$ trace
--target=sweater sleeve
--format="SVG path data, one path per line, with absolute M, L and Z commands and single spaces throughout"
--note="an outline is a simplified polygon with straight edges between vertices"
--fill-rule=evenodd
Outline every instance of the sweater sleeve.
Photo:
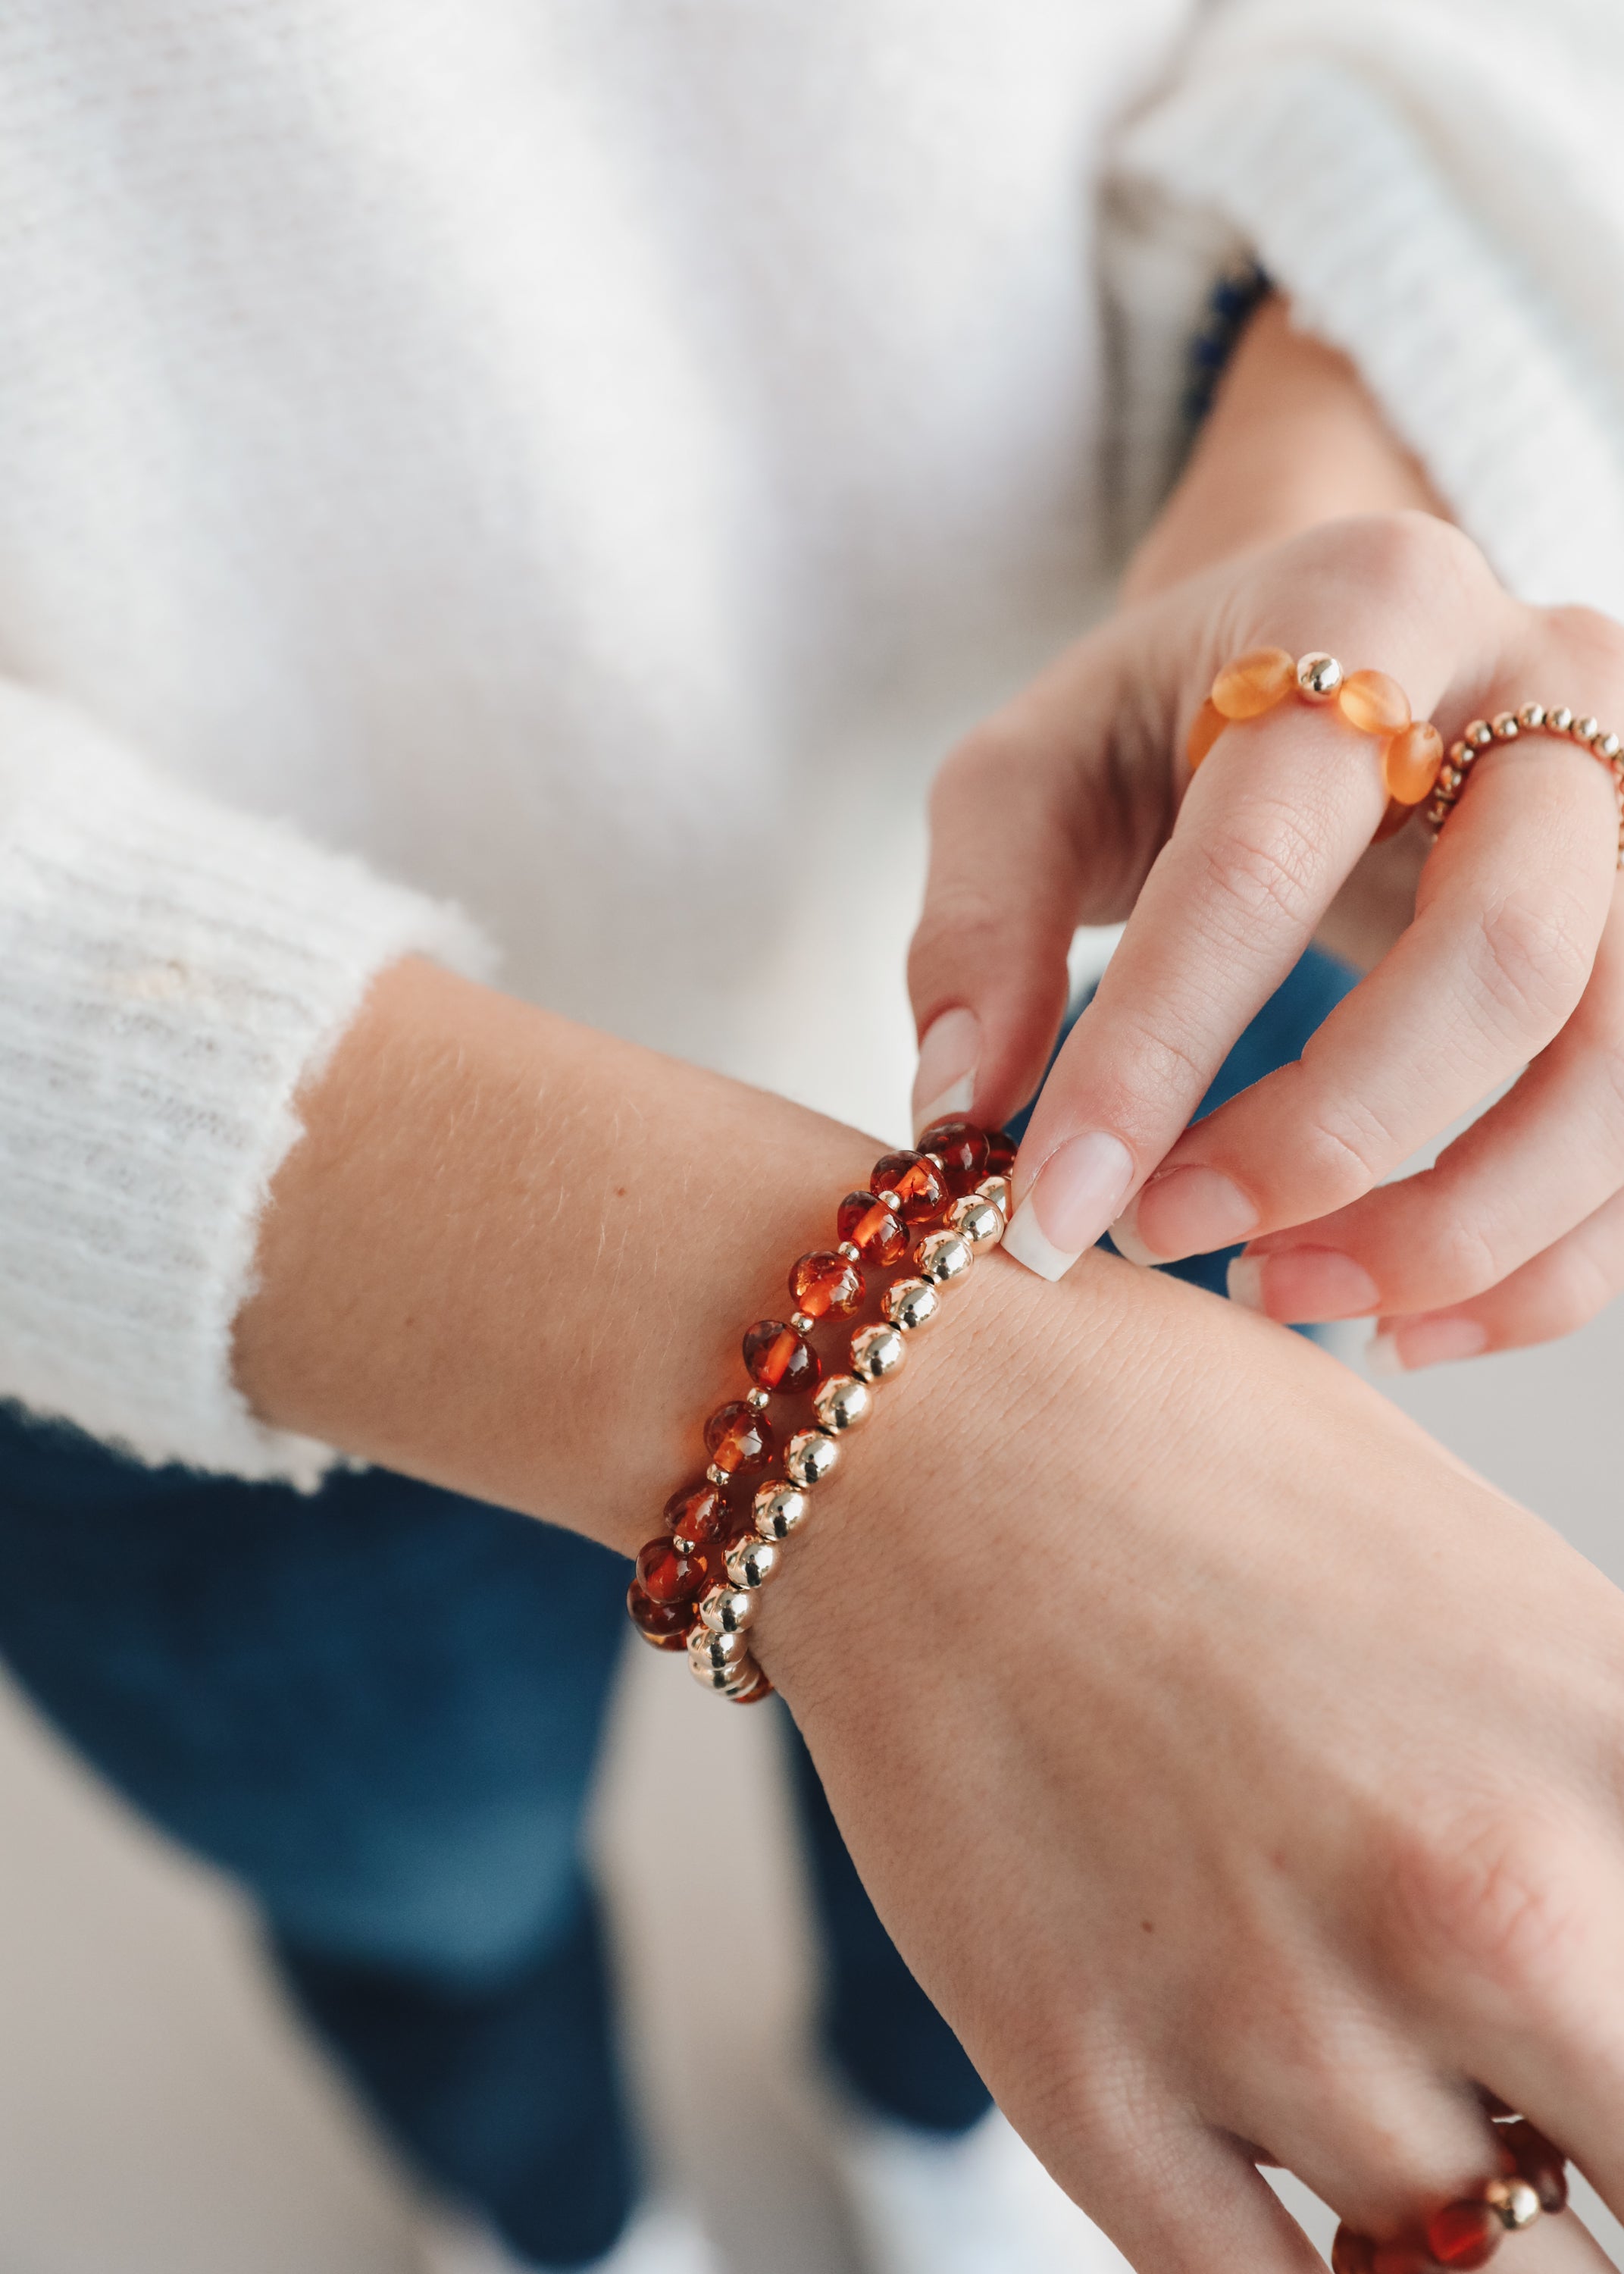
M 325 1448 L 256 1420 L 230 1378 L 230 1323 L 251 1286 L 257 1218 L 275 1170 L 299 1133 L 293 1097 L 354 1015 L 370 980 L 390 961 L 414 951 L 470 969 L 485 960 L 477 937 L 457 912 L 376 877 L 357 862 L 318 849 L 283 825 L 223 809 L 168 779 L 54 701 L 0 683 L 0 1393 L 38 1416 L 64 1419 L 139 1457 L 311 1486 L 334 1457 Z
M 1614 0 L 1214 0 L 1199 15 L 1175 78 L 1128 124 L 1117 141 L 1107 194 L 1107 275 L 1121 343 L 1119 455 L 1130 526 L 1141 527 L 1177 469 L 1185 351 L 1216 267 L 1242 250 L 1254 252 L 1309 329 L 1355 359 L 1392 425 L 1425 463 L 1436 487 L 1511 587 L 1536 602 L 1582 600 L 1624 616 L 1624 174 L 1612 154 L 1624 92 L 1624 11 Z

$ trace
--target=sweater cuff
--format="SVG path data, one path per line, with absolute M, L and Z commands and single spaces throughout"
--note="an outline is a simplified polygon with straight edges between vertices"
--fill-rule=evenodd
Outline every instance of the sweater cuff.
M 1355 361 L 1395 432 L 1420 458 L 1439 493 L 1514 591 L 1541 604 L 1580 600 L 1624 616 L 1624 462 L 1614 405 L 1621 380 L 1605 327 L 1559 308 L 1528 253 L 1497 230 L 1422 95 L 1409 102 L 1343 58 L 1288 51 L 1265 59 L 1252 46 L 1237 56 L 1208 55 L 1202 72 L 1161 101 L 1128 131 L 1116 153 L 1109 278 L 1122 326 L 1130 430 L 1124 435 L 1128 518 L 1142 526 L 1172 478 L 1183 445 L 1175 407 L 1183 360 L 1164 378 L 1172 333 L 1189 339 L 1214 270 L 1244 246 L 1290 297 L 1301 324 Z M 1515 199 L 1517 170 L 1530 168 L 1530 202 L 1561 175 L 1560 152 L 1544 151 L 1515 116 L 1499 141 L 1500 199 Z M 1597 217 L 1574 211 L 1564 266 L 1580 262 L 1587 232 L 1603 269 L 1617 250 Z
M 38 1417 L 64 1419 L 135 1457 L 312 1487 L 335 1457 L 323 1445 L 257 1421 L 230 1377 L 232 1320 L 252 1288 L 257 1223 L 274 1172 L 300 1133 L 295 1092 L 321 1065 L 381 968 L 412 952 L 474 972 L 488 960 L 476 932 L 456 911 L 379 879 L 356 861 L 317 849 L 283 825 L 224 809 L 155 773 L 72 713 L 40 697 L 0 684 L 0 1389 Z

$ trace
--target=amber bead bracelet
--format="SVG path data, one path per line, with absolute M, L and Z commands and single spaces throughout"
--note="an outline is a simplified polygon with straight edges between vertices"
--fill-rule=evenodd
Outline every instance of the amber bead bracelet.
M 1543 2214 L 1560 2212 L 1568 2202 L 1565 2160 L 1561 2151 L 1528 2120 L 1508 2112 L 1492 2123 L 1500 2172 L 1473 2197 L 1450 2202 L 1435 2212 L 1414 2233 L 1380 2243 L 1345 2225 L 1338 2226 L 1332 2250 L 1333 2274 L 1469 2274 L 1489 2263 L 1507 2233 L 1524 2230 Z
M 808 1518 L 814 1490 L 836 1470 L 843 1436 L 869 1417 L 875 1387 L 898 1371 L 907 1358 L 907 1339 L 938 1314 L 941 1290 L 966 1277 L 978 1248 L 997 1245 L 1006 1226 L 1015 1145 L 1007 1136 L 951 1118 L 930 1125 L 914 1150 L 886 1154 L 875 1164 L 868 1190 L 847 1193 L 837 1209 L 838 1246 L 801 1254 L 789 1273 L 790 1317 L 760 1319 L 744 1334 L 741 1354 L 753 1387 L 713 1412 L 703 1429 L 710 1460 L 703 1477 L 680 1488 L 665 1505 L 665 1530 L 640 1550 L 627 1605 L 636 1630 L 657 1649 L 687 1652 L 691 1669 L 704 1687 L 738 1704 L 754 1704 L 771 1694 L 772 1684 L 750 1655 L 748 1638 L 761 1588 L 776 1574 L 786 1539 Z M 909 1266 L 882 1288 L 878 1318 L 849 1334 L 846 1369 L 829 1374 L 813 1338 L 821 1323 L 853 1317 L 870 1292 L 864 1269 L 882 1273 Z M 808 1412 L 780 1448 L 773 1401 L 807 1400 Z
M 1470 723 L 1446 754 L 1441 738 L 1432 722 L 1414 719 L 1404 691 L 1389 674 L 1372 669 L 1345 674 L 1340 661 L 1325 651 L 1313 651 L 1294 660 L 1284 649 L 1267 648 L 1246 652 L 1219 672 L 1192 724 L 1187 742 L 1187 762 L 1195 772 L 1228 725 L 1261 717 L 1291 694 L 1313 705 L 1335 704 L 1350 727 L 1377 740 L 1387 807 L 1375 833 L 1375 842 L 1395 835 L 1419 806 L 1434 840 L 1458 800 L 1481 750 L 1535 733 L 1570 740 L 1610 769 L 1619 805 L 1618 865 L 1624 870 L 1624 741 L 1591 716 L 1577 716 L 1569 707 L 1533 703 Z

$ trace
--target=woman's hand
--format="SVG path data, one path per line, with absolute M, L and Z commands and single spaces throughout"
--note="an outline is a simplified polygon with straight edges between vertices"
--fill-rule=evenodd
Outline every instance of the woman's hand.
M 1485 754 L 1425 868 L 1418 828 L 1367 852 L 1385 804 L 1373 741 L 1296 702 L 1224 733 L 1193 779 L 1183 753 L 1191 720 L 1222 665 L 1251 647 L 1328 648 L 1348 665 L 1388 671 L 1449 741 L 1472 719 L 1539 699 L 1624 722 L 1624 631 L 1584 611 L 1530 609 L 1507 596 L 1471 544 L 1436 515 L 1402 510 L 1327 522 L 1235 554 L 1240 503 L 1228 488 L 1217 523 L 1178 500 L 1125 611 L 1070 651 L 949 759 L 934 794 L 932 874 L 911 964 L 926 1114 L 944 1094 L 985 1120 L 1006 1117 L 1039 1081 L 1064 1005 L 1066 951 L 1076 925 L 1130 918 L 1119 949 L 1047 1083 L 1016 1170 L 1021 1259 L 1055 1276 L 1110 1224 L 1134 1260 L 1157 1261 L 1248 1240 L 1235 1291 L 1282 1321 L 1382 1314 L 1399 1364 L 1542 1338 L 1577 1325 L 1624 1283 L 1624 917 L 1613 907 L 1618 806 L 1610 772 L 1576 746 L 1535 735 Z M 1354 931 L 1374 968 L 1292 1065 L 1184 1133 L 1232 1042 L 1317 934 L 1344 946 Z M 1526 1066 L 1515 1087 L 1425 1175 L 1375 1190 L 1413 1153 Z M 1268 516 L 1313 520 L 1301 498 L 1284 508 L 1258 491 Z M 1221 468 L 1252 447 L 1226 444 L 1214 437 Z M 1180 561 L 1219 560 L 1168 584 Z
M 1571 2151 L 1616 2210 L 1624 2208 L 1624 1597 L 1539 1523 L 1500 1497 L 1323 1353 L 1192 1291 L 1096 1254 L 1053 1290 L 991 1258 L 918 1351 L 762 1610 L 758 1648 L 804 1729 L 867 1885 L 921 1980 L 956 2027 L 1005 2111 L 1142 2274 L 1307 2274 L 1320 2263 L 1254 2168 L 1259 2157 L 1289 2166 L 1362 2233 L 1390 2236 L 1493 2173 L 1479 2086 L 1522 2110 Z M 1545 2263 L 1540 2227 L 1508 2251 L 1507 2269 Z M 1549 2231 L 1551 2263 L 1575 2263 L 1561 2218 Z

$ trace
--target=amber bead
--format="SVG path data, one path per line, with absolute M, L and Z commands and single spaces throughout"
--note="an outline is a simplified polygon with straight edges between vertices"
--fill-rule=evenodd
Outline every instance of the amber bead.
M 753 1475 L 765 1469 L 773 1457 L 775 1443 L 772 1431 L 763 1417 L 742 1400 L 726 1403 L 709 1417 L 703 1434 L 715 1467 L 730 1478 Z
M 1192 772 L 1197 770 L 1229 723 L 1209 697 L 1200 706 L 1191 727 L 1186 745 L 1186 758 Z
M 944 1207 L 948 1195 L 944 1179 L 935 1165 L 916 1150 L 885 1155 L 876 1164 L 870 1178 L 870 1190 L 876 1194 L 893 1193 L 900 1203 L 900 1214 L 906 1224 L 922 1224 Z
M 718 1548 L 680 1548 L 670 1537 L 662 1536 L 645 1544 L 636 1558 L 636 1582 L 653 1600 L 666 1605 L 688 1605 L 718 1577 L 721 1559 Z
M 756 1670 L 754 1680 L 748 1688 L 741 1691 L 732 1701 L 740 1705 L 754 1705 L 763 1702 L 774 1694 L 774 1686 L 765 1673 L 758 1667 Z
M 815 1320 L 828 1316 L 845 1316 L 855 1312 L 864 1298 L 865 1284 L 861 1269 L 848 1259 L 832 1251 L 816 1251 L 801 1255 L 792 1269 L 787 1285 L 796 1307 Z
M 841 1201 L 838 1213 L 838 1237 L 856 1246 L 864 1261 L 876 1267 L 889 1267 L 899 1261 L 906 1249 L 907 1234 L 899 1216 L 868 1191 L 848 1193 Z
M 664 1509 L 664 1518 L 673 1536 L 694 1547 L 719 1545 L 726 1539 L 729 1527 L 729 1509 L 720 1491 L 708 1482 L 685 1487 L 670 1497 Z
M 1439 732 L 1430 721 L 1416 721 L 1392 737 L 1383 753 L 1384 783 L 1389 796 L 1409 808 L 1422 802 L 1432 792 L 1443 760 L 1443 744 Z
M 987 1171 L 988 1138 L 984 1131 L 966 1120 L 948 1118 L 933 1123 L 923 1131 L 917 1141 L 919 1152 L 929 1155 L 940 1163 L 950 1195 L 959 1198 L 972 1193 Z
M 983 1176 L 1008 1177 L 1013 1167 L 1018 1149 L 1015 1141 L 1001 1129 L 988 1132 L 988 1153 Z
M 1409 700 L 1395 679 L 1377 670 L 1358 670 L 1349 674 L 1342 681 L 1335 699 L 1346 721 L 1362 733 L 1395 737 L 1412 723 Z
M 1486 2264 L 1499 2247 L 1506 2231 L 1493 2208 L 1481 2200 L 1462 2200 L 1447 2204 L 1428 2218 L 1425 2229 L 1426 2245 L 1437 2264 L 1466 2274 Z
M 679 1652 L 685 1647 L 687 1631 L 695 1616 L 691 1604 L 664 1603 L 654 1599 L 635 1579 L 628 1587 L 627 1600 L 629 1616 L 645 1638 L 658 1648 Z
M 1331 2262 L 1333 2274 L 1372 2274 L 1372 2261 L 1376 2246 L 1371 2238 L 1342 2225 L 1337 2228 L 1332 2245 Z
M 1545 2212 L 1556 2212 L 1565 2208 L 1568 2197 L 1565 2160 L 1560 2150 L 1530 2121 L 1521 2120 L 1497 2127 L 1496 2137 L 1517 2174 L 1532 2187 Z
M 810 1393 L 823 1379 L 823 1366 L 814 1348 L 794 1327 L 778 1320 L 759 1320 L 747 1331 L 742 1343 L 744 1363 L 753 1381 L 764 1389 Z
M 1257 718 L 1280 703 L 1297 683 L 1295 658 L 1279 648 L 1265 648 L 1247 652 L 1221 671 L 1213 683 L 1210 700 L 1215 711 L 1228 722 Z

